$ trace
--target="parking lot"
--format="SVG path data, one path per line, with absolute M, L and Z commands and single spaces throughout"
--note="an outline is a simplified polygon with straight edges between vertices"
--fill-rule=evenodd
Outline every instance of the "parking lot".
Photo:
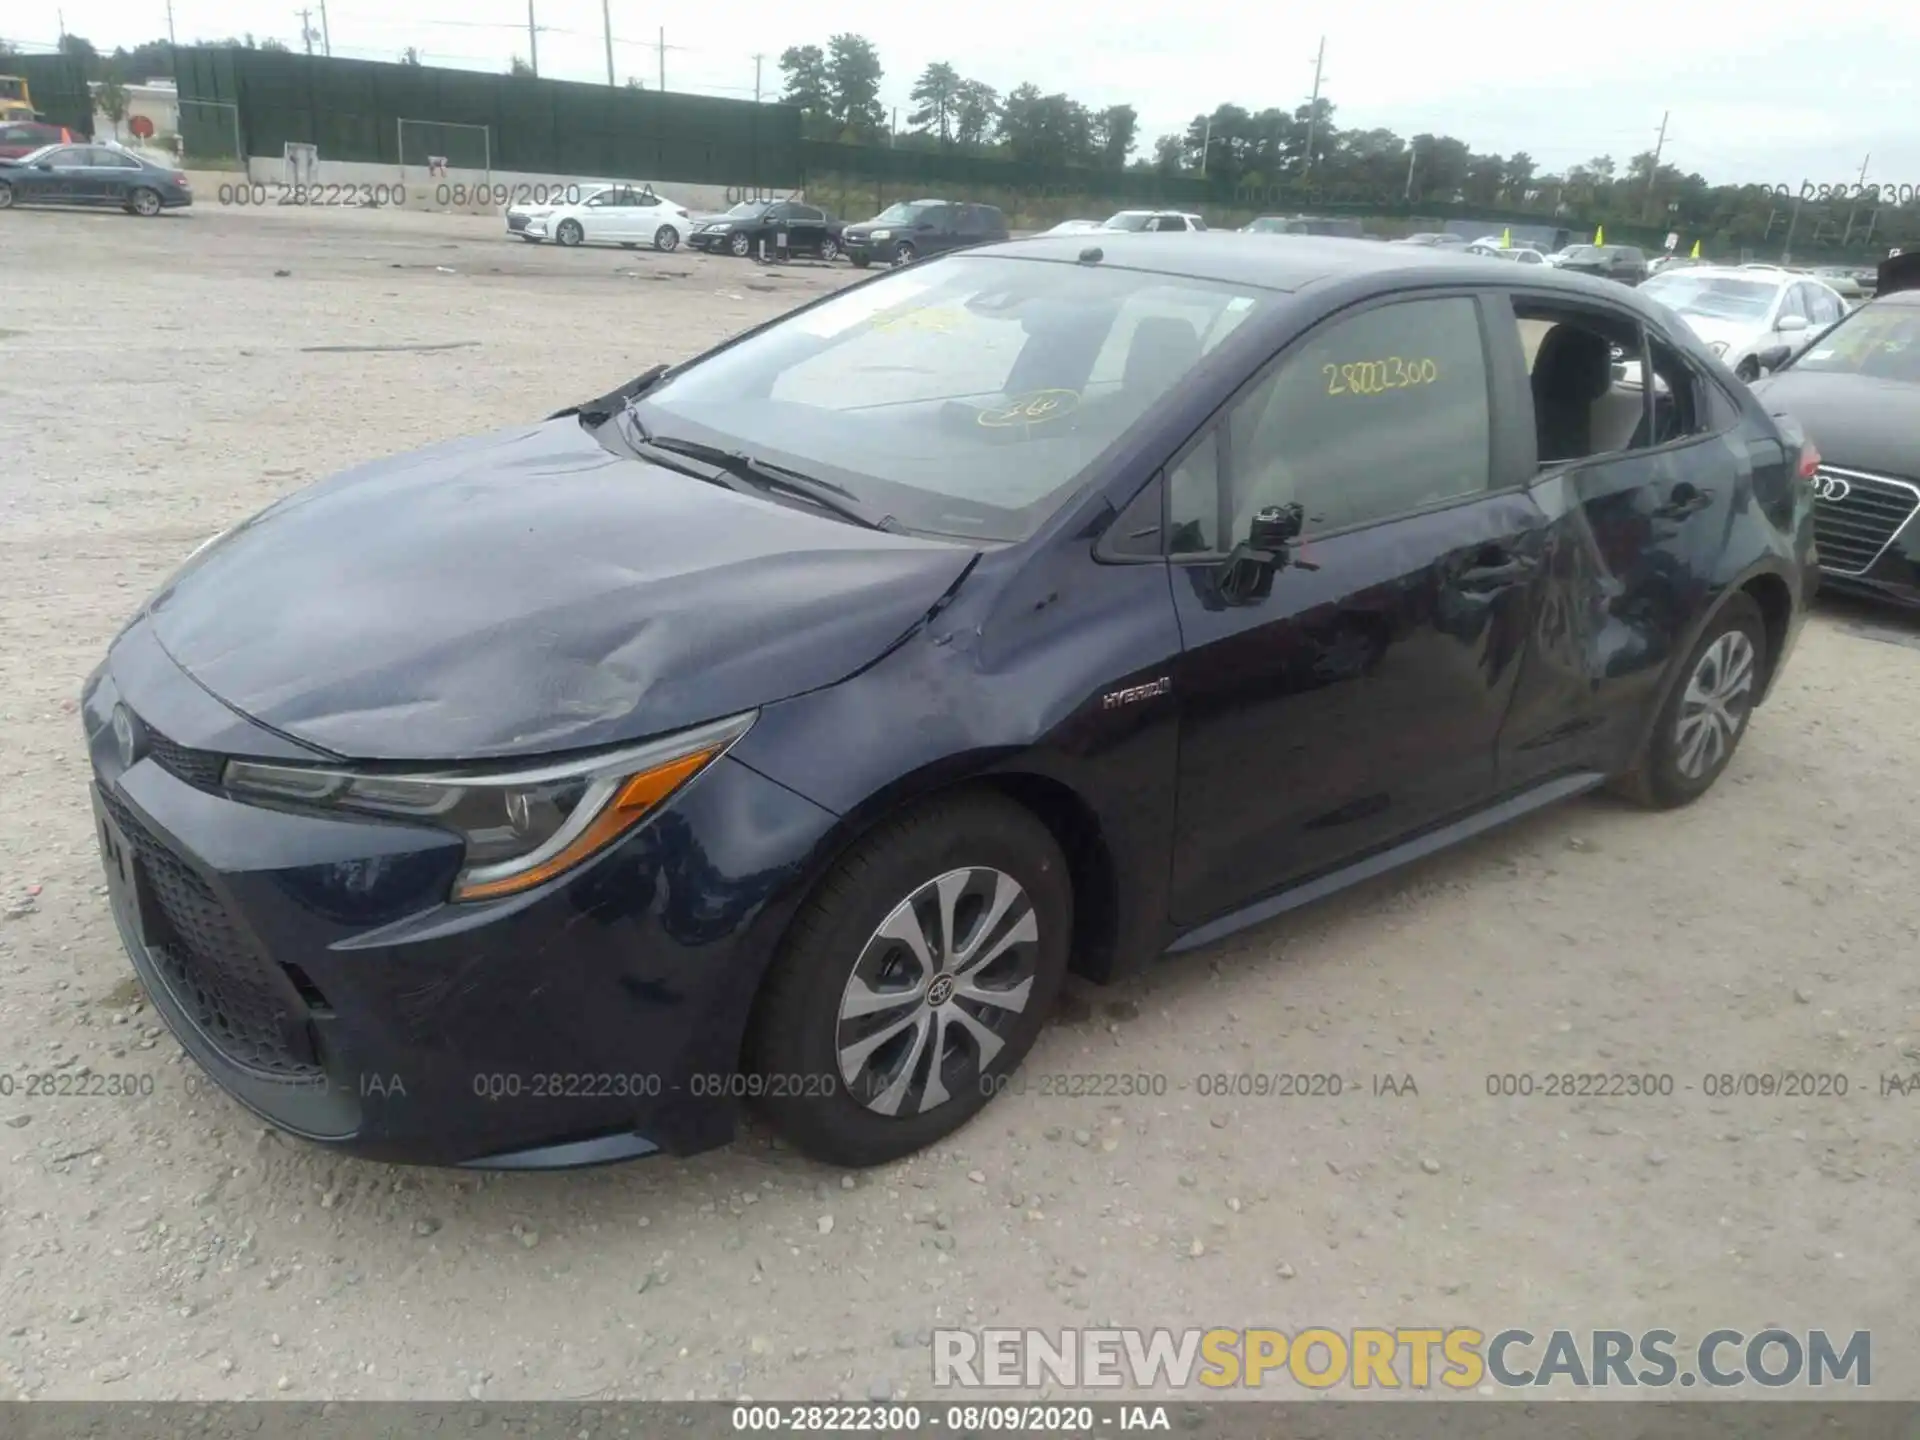
M 1690 810 L 1651 816 L 1604 798 L 1579 801 L 1108 990 L 1077 987 L 1010 1092 L 946 1145 L 857 1178 L 805 1163 L 752 1127 L 728 1151 L 574 1174 L 490 1175 L 378 1167 L 284 1139 L 203 1085 L 141 998 L 102 899 L 76 705 L 80 685 L 132 608 L 198 542 L 293 489 L 354 463 L 463 433 L 537 419 L 856 277 L 850 268 L 520 244 L 490 218 L 354 210 L 258 212 L 206 206 L 163 218 L 15 211 L 0 219 L 0 874 L 0 1309 L 0 1396 L 46 1398 L 927 1398 L 934 1326 L 1530 1327 L 1873 1331 L 1877 1396 L 1918 1396 L 1920 1095 L 1885 1082 L 1920 1075 L 1920 806 L 1920 625 L 1856 606 L 1823 606 L 1720 787 Z M 1503 1075 L 1671 1075 L 1663 1098 L 1501 1096 Z M 1721 1075 L 1844 1075 L 1844 1096 L 1708 1095 Z M 1338 1074 L 1337 1098 L 1240 1095 L 1208 1076 Z M 1148 1076 L 1151 1098 L 1073 1098 L 1036 1093 L 1042 1076 Z M 85 1072 L 152 1077 L 127 1095 L 72 1097 L 31 1079 Z

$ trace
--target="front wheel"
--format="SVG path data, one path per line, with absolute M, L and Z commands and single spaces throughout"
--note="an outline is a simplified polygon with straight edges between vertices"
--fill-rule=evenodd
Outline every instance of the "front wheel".
M 577 220 L 567 219 L 556 228 L 555 239 L 561 246 L 576 247 L 584 242 L 584 229 Z
M 902 266 L 912 263 L 916 256 L 915 248 L 911 242 L 902 240 L 896 245 L 893 252 L 893 265 Z
M 161 196 L 154 190 L 144 187 L 140 187 L 133 190 L 129 196 L 127 208 L 133 213 L 144 218 L 150 218 L 159 214 L 163 208 Z
M 729 238 L 728 247 L 732 255 L 739 258 L 744 258 L 748 256 L 752 247 L 751 239 L 745 232 L 736 232 Z
M 1687 658 L 1680 679 L 1663 708 L 1639 761 L 1615 786 L 1632 799 L 1651 808 L 1666 809 L 1688 804 L 1705 794 L 1725 770 L 1742 738 L 1764 683 L 1768 661 L 1766 630 L 1757 604 L 1744 593 L 1730 597 Z
M 654 248 L 661 252 L 671 252 L 675 250 L 680 242 L 678 232 L 672 225 L 663 225 L 656 231 L 653 241 Z
M 1066 974 L 1074 902 L 1065 862 L 1049 831 L 1027 811 L 996 796 L 970 795 L 935 803 L 888 824 L 861 842 L 825 877 L 797 917 L 755 1002 L 745 1061 L 759 1105 L 775 1128 L 805 1153 L 828 1163 L 859 1167 L 884 1163 L 915 1152 L 955 1131 L 987 1103 L 1034 1045 Z

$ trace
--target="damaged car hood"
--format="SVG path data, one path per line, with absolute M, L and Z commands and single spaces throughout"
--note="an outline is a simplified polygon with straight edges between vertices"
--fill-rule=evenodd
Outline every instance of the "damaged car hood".
M 148 605 L 156 637 L 175 662 L 226 704 L 286 735 L 344 758 L 440 761 L 549 752 L 643 738 L 829 685 L 868 665 L 917 624 L 958 581 L 977 554 L 973 547 L 872 531 L 607 451 L 573 419 L 558 419 L 360 466 L 288 498 L 196 553 Z

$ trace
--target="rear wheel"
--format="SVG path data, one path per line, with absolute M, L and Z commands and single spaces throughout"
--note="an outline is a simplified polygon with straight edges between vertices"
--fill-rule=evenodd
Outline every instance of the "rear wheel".
M 129 196 L 127 207 L 134 214 L 149 218 L 158 215 L 163 207 L 161 196 L 155 191 L 146 187 L 136 187 Z
M 577 220 L 569 219 L 561 222 L 555 233 L 555 240 L 562 246 L 573 247 L 581 245 L 584 240 L 584 229 Z
M 662 225 L 657 230 L 653 239 L 654 248 L 658 251 L 665 252 L 672 252 L 677 248 L 679 241 L 678 231 L 672 225 Z
M 13 205 L 14 195 L 12 186 L 5 182 L 0 182 L 0 211 L 9 208 Z
M 995 796 L 975 795 L 938 802 L 883 826 L 843 858 L 803 907 L 754 1005 L 745 1068 L 759 1080 L 761 1110 L 793 1144 L 816 1159 L 847 1166 L 872 1166 L 912 1153 L 952 1133 L 982 1108 L 1034 1045 L 1066 973 L 1073 899 L 1064 859 L 1049 832 L 1028 812 Z
M 1766 631 L 1757 604 L 1743 593 L 1729 598 L 1687 658 L 1681 678 L 1662 709 L 1646 747 L 1634 768 L 1616 782 L 1616 789 L 1649 808 L 1674 808 L 1694 801 L 1707 792 L 1727 767 L 1746 729 L 1763 683 L 1768 662 Z
M 837 259 L 839 254 L 839 246 L 836 240 L 831 236 L 827 236 L 821 241 L 818 254 L 821 260 L 831 263 Z

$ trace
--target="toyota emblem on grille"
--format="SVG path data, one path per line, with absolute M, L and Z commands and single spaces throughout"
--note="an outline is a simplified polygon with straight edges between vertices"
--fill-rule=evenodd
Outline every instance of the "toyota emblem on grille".
M 1820 473 L 1816 478 L 1814 484 L 1815 492 L 1818 498 L 1833 502 L 1843 501 L 1851 492 L 1851 486 L 1848 481 L 1839 477 Z
M 144 748 L 144 736 L 139 721 L 123 703 L 115 707 L 112 719 L 112 726 L 120 761 L 123 768 L 131 767 L 142 755 Z

